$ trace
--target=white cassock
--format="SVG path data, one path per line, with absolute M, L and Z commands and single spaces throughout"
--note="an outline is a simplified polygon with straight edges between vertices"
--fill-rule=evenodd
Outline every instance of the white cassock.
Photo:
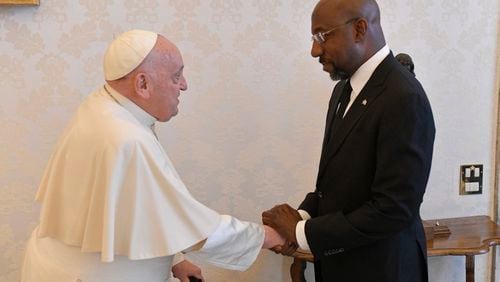
M 219 267 L 237 270 L 246 270 L 257 257 L 264 240 L 264 229 L 258 224 L 240 221 L 233 217 L 219 214 L 194 199 L 185 186 L 152 130 L 155 119 L 136 105 L 107 85 L 87 97 L 62 135 L 50 160 L 37 194 L 37 200 L 42 203 L 40 223 L 33 233 L 28 243 L 22 270 L 22 281 L 52 282 L 75 281 L 164 281 L 169 275 L 174 255 L 207 238 L 202 249 L 192 254 Z

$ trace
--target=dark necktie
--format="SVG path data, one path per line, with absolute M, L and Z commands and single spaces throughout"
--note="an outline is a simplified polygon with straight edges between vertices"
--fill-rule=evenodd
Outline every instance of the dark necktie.
M 349 103 L 352 90 L 349 79 L 343 89 L 340 97 L 339 98 L 339 104 L 335 116 L 333 120 L 332 129 L 332 133 L 334 133 L 338 128 L 344 116 L 344 114 Z

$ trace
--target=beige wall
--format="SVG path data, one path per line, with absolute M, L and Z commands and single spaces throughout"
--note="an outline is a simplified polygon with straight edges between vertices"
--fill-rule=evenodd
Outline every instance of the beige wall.
M 306 193 L 314 188 L 327 103 L 333 85 L 316 60 L 310 57 L 310 14 L 316 0 L 152 0 L 95 1 L 44 0 L 40 7 L 0 7 L 0 86 L 2 97 L 0 110 L 0 281 L 17 281 L 25 242 L 37 221 L 39 207 L 33 201 L 40 177 L 58 136 L 77 105 L 91 91 L 102 85 L 101 57 L 105 47 L 114 35 L 131 28 L 151 29 L 164 34 L 178 44 L 183 53 L 189 89 L 181 98 L 180 115 L 159 127 L 159 136 L 182 177 L 193 193 L 206 204 L 222 213 L 229 213 L 246 220 L 260 221 L 260 212 L 281 201 L 297 205 Z M 491 213 L 496 110 L 495 70 L 498 0 L 452 0 L 380 0 L 383 24 L 388 42 L 394 53 L 403 52 L 411 54 L 416 64 L 416 73 L 427 91 L 435 114 L 437 135 L 432 173 L 422 210 L 423 218 L 448 217 Z M 250 271 L 239 274 L 206 266 L 205 273 L 209 281 L 232 281 L 237 276 L 239 281 L 287 281 L 289 261 L 265 250 Z M 477 196 L 458 196 L 458 166 L 467 163 L 483 163 L 485 167 L 484 194 Z M 463 281 L 463 258 L 430 258 L 431 281 Z M 477 282 L 488 279 L 488 255 L 477 258 Z

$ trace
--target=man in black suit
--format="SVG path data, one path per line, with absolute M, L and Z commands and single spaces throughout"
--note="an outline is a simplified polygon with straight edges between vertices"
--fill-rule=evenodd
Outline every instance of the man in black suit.
M 320 0 L 312 15 L 312 26 L 313 42 L 311 54 L 316 57 L 333 80 L 341 80 L 334 88 L 330 101 L 318 175 L 315 192 L 308 193 L 297 211 L 285 203 L 263 213 L 263 222 L 277 229 L 289 242 L 280 252 L 290 254 L 298 247 L 311 251 L 314 256 L 316 281 L 338 281 L 415 282 L 428 281 L 425 236 L 419 213 L 431 166 L 435 129 L 432 112 L 424 90 L 416 78 L 395 59 L 386 44 L 380 22 L 380 11 L 375 0 Z

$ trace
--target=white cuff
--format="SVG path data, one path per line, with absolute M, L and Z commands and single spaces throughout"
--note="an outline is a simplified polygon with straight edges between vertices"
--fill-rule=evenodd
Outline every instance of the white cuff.
M 296 237 L 299 248 L 306 251 L 310 251 L 310 248 L 307 241 L 305 233 L 305 224 L 307 220 L 301 220 L 303 221 L 299 221 L 296 226 Z
M 297 210 L 299 214 L 302 218 L 302 219 L 306 220 L 311 219 L 311 217 L 309 213 L 307 211 L 299 209 L 300 210 Z

